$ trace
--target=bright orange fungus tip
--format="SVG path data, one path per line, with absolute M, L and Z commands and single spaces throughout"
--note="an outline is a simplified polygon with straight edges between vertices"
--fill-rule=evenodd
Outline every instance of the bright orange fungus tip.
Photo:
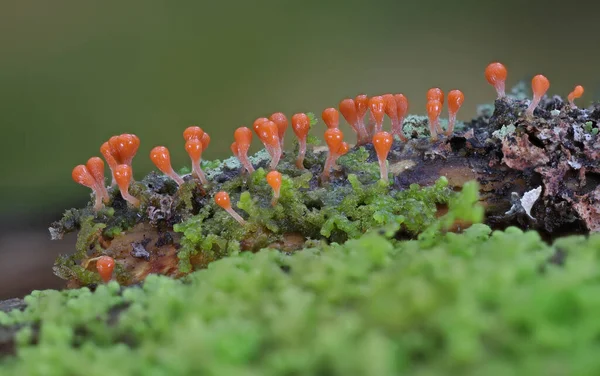
M 170 154 L 167 148 L 163 146 L 157 146 L 151 150 L 150 157 L 152 161 L 163 173 L 168 174 L 172 171 L 171 161 L 170 158 Z
M 75 182 L 81 185 L 85 186 L 89 188 L 95 189 L 96 182 L 94 178 L 89 171 L 85 165 L 77 165 L 72 171 L 72 177 Z
M 252 139 L 252 132 L 249 128 L 245 127 L 240 127 L 235 130 L 234 135 L 235 142 L 240 146 L 245 146 L 249 147 L 251 143 Z
M 339 104 L 339 110 L 342 114 L 346 121 L 354 128 L 358 120 L 358 117 L 355 103 L 353 99 L 343 99 Z
M 115 266 L 115 262 L 113 258 L 109 256 L 100 256 L 96 261 L 96 268 L 100 276 L 105 283 L 109 282 L 111 280 L 113 272 Z
M 499 82 L 505 82 L 507 75 L 507 71 L 506 67 L 502 64 L 498 62 L 495 62 L 488 65 L 485 70 L 485 77 L 489 84 L 495 86 Z
M 533 77 L 532 82 L 532 90 L 535 96 L 541 97 L 546 93 L 550 86 L 550 82 L 549 81 L 545 76 L 541 75 L 537 75 Z
M 292 116 L 292 128 L 294 132 L 299 139 L 303 139 L 307 136 L 310 129 L 310 120 L 308 116 L 304 113 L 297 113 Z
M 218 205 L 224 209 L 231 209 L 231 203 L 230 198 L 227 192 L 223 191 L 219 191 L 221 192 L 216 193 L 214 197 L 215 197 L 215 201 L 217 205 Z
M 391 134 L 387 132 L 384 131 L 376 133 L 373 137 L 373 145 L 380 160 L 385 160 L 391 148 L 393 142 L 393 138 Z
M 278 136 L 280 140 L 283 140 L 286 131 L 288 126 L 288 122 L 287 118 L 284 113 L 278 112 L 273 114 L 272 114 L 269 119 L 277 125 L 278 131 Z
M 201 141 L 197 139 L 189 139 L 185 144 L 185 149 L 189 156 L 190 156 L 191 160 L 195 162 L 200 161 L 202 154 L 203 149 Z
M 230 146 L 230 150 L 231 150 L 234 156 L 239 157 L 239 155 L 238 146 L 236 142 L 233 142 Z
M 281 186 L 282 175 L 278 171 L 274 170 L 268 173 L 266 177 L 267 182 L 271 187 L 274 191 L 278 192 Z
M 354 100 L 356 108 L 357 115 L 359 119 L 363 119 L 369 107 L 369 100 L 368 96 L 364 94 L 361 94 L 356 96 Z
M 114 174 L 115 175 L 115 179 L 118 185 L 122 190 L 127 191 L 132 178 L 132 168 L 128 165 L 123 164 L 116 166 Z
M 455 113 L 459 110 L 462 105 L 464 101 L 464 94 L 459 90 L 453 90 L 448 93 L 448 104 L 449 112 Z
M 322 118 L 328 128 L 338 128 L 339 126 L 339 113 L 337 109 L 333 108 L 328 108 L 322 111 Z
M 571 106 L 574 106 L 574 100 L 581 97 L 583 95 L 584 91 L 584 90 L 583 86 L 579 85 L 578 84 L 570 94 L 569 92 L 568 99 L 568 100 Z
M 187 128 L 186 128 L 183 133 L 184 140 L 187 141 L 191 139 L 201 139 L 204 134 L 204 132 L 201 127 L 195 126 L 191 126 Z
M 443 91 L 439 88 L 432 88 L 427 91 L 426 98 L 428 103 L 429 102 L 435 100 L 439 101 L 443 106 L 444 100 L 444 95 Z
M 268 147 L 276 147 L 279 143 L 278 130 L 277 125 L 273 122 L 268 120 L 259 124 L 258 131 L 258 135 L 262 142 Z
M 381 123 L 383 121 L 383 117 L 385 113 L 385 102 L 383 97 L 381 96 L 374 96 L 369 99 L 369 107 L 374 118 L 377 123 Z
M 329 128 L 325 133 L 324 137 L 329 150 L 331 154 L 336 154 L 341 145 L 343 141 L 343 133 L 337 128 Z
M 259 125 L 263 123 L 269 121 L 269 119 L 262 117 L 261 118 L 257 118 L 253 123 L 253 129 L 258 136 L 259 130 Z

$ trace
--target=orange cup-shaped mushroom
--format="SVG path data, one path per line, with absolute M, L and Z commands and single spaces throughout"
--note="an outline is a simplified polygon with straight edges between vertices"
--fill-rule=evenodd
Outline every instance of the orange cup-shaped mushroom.
M 269 117 L 269 120 L 273 121 L 277 126 L 278 130 L 278 135 L 280 143 L 280 147 L 283 148 L 285 132 L 286 132 L 288 125 L 288 120 L 284 113 L 278 112 L 273 114 Z
M 131 166 L 125 164 L 121 164 L 116 167 L 114 173 L 116 181 L 121 193 L 122 197 L 132 205 L 135 207 L 140 207 L 140 201 L 129 193 L 129 186 L 133 175 Z
M 533 98 L 529 106 L 526 111 L 526 115 L 529 117 L 532 117 L 535 109 L 538 105 L 542 98 L 550 87 L 550 82 L 545 76 L 541 75 L 535 75 L 532 80 L 532 84 Z
M 264 145 L 271 157 L 270 169 L 275 169 L 278 164 L 282 154 L 282 150 L 280 144 L 278 134 L 278 130 L 277 126 L 274 122 L 270 121 L 265 121 L 267 122 L 260 123 L 258 129 L 258 134 L 259 138 Z
M 184 181 L 172 168 L 169 150 L 163 146 L 157 146 L 151 150 L 150 158 L 157 168 L 166 175 L 175 181 L 179 185 L 183 185 Z
M 204 133 L 203 129 L 197 126 L 190 126 L 184 130 L 183 135 L 184 140 L 187 141 L 191 139 L 198 139 L 200 140 L 204 134 Z
M 228 193 L 224 191 L 219 191 L 221 192 L 216 193 L 214 197 L 216 204 L 228 212 L 236 221 L 242 225 L 246 223 L 244 219 L 236 212 L 233 210 L 230 199 Z
M 191 160 L 192 164 L 192 171 L 198 178 L 203 185 L 207 185 L 208 181 L 201 167 L 201 161 L 202 153 L 204 149 L 201 140 L 195 139 L 189 139 L 185 144 L 185 149 L 189 156 Z
M 89 188 L 93 191 L 95 198 L 94 210 L 100 210 L 102 207 L 102 195 L 99 190 L 97 182 L 93 176 L 85 165 L 77 165 L 72 171 L 72 179 L 77 183 L 84 186 Z
M 104 163 L 101 158 L 97 157 L 92 157 L 87 161 L 86 166 L 87 169 L 94 178 L 96 182 L 98 192 L 102 198 L 102 199 L 106 204 L 109 200 L 109 196 L 106 187 L 105 182 L 104 167 Z
M 275 170 L 269 172 L 266 176 L 267 183 L 270 185 L 273 190 L 273 194 L 272 205 L 275 206 L 280 196 L 280 191 L 282 180 L 282 174 Z
M 374 125 L 371 134 L 373 134 L 381 131 L 382 129 L 385 111 L 385 104 L 383 96 L 374 96 L 369 99 L 369 108 L 372 118 L 374 121 Z
M 364 124 L 363 120 L 359 118 L 357 110 L 357 106 L 355 100 L 349 98 L 341 101 L 339 105 L 339 110 L 347 122 L 352 128 L 357 135 L 357 145 L 362 145 L 368 142 L 368 138 Z
M 340 156 L 344 154 L 348 151 L 348 146 L 343 140 L 343 133 L 337 128 L 329 128 L 325 133 L 325 140 L 328 147 L 329 151 L 324 167 L 322 175 L 322 180 L 325 181 L 329 179 L 329 174 L 335 163 Z
M 299 146 L 299 150 L 298 155 L 296 161 L 296 166 L 301 169 L 305 169 L 303 164 L 306 152 L 307 144 L 307 139 L 308 133 L 310 129 L 310 120 L 306 113 L 298 113 L 293 115 L 291 120 L 292 124 L 292 128 L 294 132 L 298 139 Z
M 488 65 L 485 70 L 485 75 L 486 79 L 490 85 L 494 86 L 497 93 L 498 99 L 505 97 L 505 83 L 507 76 L 507 71 L 504 65 L 498 62 L 495 62 Z
M 393 137 L 390 133 L 382 131 L 375 134 L 372 141 L 377 154 L 379 163 L 380 169 L 381 180 L 388 181 L 387 161 L 387 157 L 392 145 L 393 141 Z
M 403 125 L 404 119 L 408 113 L 409 104 L 407 98 L 402 94 L 395 94 L 394 97 L 396 104 L 398 120 L 398 126 L 395 130 L 392 126 L 392 135 L 397 135 L 401 141 L 405 142 L 408 140 L 403 132 Z

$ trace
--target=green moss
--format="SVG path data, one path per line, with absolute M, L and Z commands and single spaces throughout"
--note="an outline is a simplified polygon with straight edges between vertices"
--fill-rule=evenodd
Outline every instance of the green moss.
M 492 232 L 488 226 L 475 224 L 461 234 L 441 233 L 437 238 L 395 242 L 373 231 L 340 245 L 310 248 L 289 256 L 268 249 L 255 254 L 235 252 L 180 281 L 151 275 L 142 286 L 123 289 L 113 282 L 91 290 L 37 291 L 26 298 L 27 309 L 0 315 L 0 325 L 22 325 L 17 337 L 18 357 L 2 359 L 2 373 L 28 375 L 61 374 L 361 374 L 597 374 L 600 370 L 597 316 L 600 281 L 600 235 L 566 237 L 549 246 L 534 232 L 524 232 L 515 228 Z M 449 201 L 455 216 L 476 217 L 461 209 L 473 208 L 474 198 L 469 191 Z

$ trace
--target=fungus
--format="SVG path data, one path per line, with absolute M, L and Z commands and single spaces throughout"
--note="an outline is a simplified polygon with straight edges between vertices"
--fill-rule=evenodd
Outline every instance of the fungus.
M 277 126 L 274 122 L 267 120 L 267 121 L 260 123 L 258 127 L 258 136 L 264 145 L 267 151 L 271 155 L 271 160 L 270 169 L 274 170 L 277 166 L 281 157 L 282 152 L 279 140 L 278 134 L 278 130 Z
M 397 104 L 393 95 L 391 94 L 386 94 L 382 96 L 384 100 L 384 109 L 385 113 L 390 119 L 391 125 L 391 129 L 393 130 L 398 128 L 398 113 Z
M 129 193 L 129 186 L 131 181 L 133 177 L 132 170 L 131 166 L 124 164 L 116 166 L 114 173 L 115 179 L 124 200 L 128 201 L 132 206 L 136 207 L 136 208 L 140 206 L 140 201 Z
M 505 97 L 505 83 L 507 76 L 507 71 L 504 65 L 498 62 L 495 62 L 488 65 L 485 70 L 485 75 L 486 79 L 490 85 L 494 86 L 498 96 L 498 100 Z
M 270 185 L 273 190 L 273 193 L 272 206 L 276 205 L 280 195 L 280 191 L 282 178 L 282 174 L 275 170 L 269 172 L 266 176 L 267 183 Z
M 392 145 L 393 141 L 393 137 L 390 133 L 382 131 L 375 134 L 372 139 L 373 145 L 376 151 L 379 163 L 381 180 L 388 182 L 387 157 Z
M 97 157 L 93 157 L 88 160 L 86 164 L 86 168 L 96 181 L 98 193 L 101 195 L 103 201 L 106 203 L 109 201 L 109 197 L 108 192 L 106 188 L 105 182 L 104 167 L 104 163 L 101 158 Z
M 180 186 L 185 182 L 173 169 L 171 163 L 170 154 L 167 148 L 163 146 L 157 146 L 151 150 L 150 158 L 157 168 L 166 175 L 172 179 Z
M 568 97 L 568 101 L 571 107 L 576 107 L 574 100 L 581 97 L 583 95 L 584 91 L 584 90 L 583 86 L 579 85 L 577 85 L 571 93 L 569 93 Z
M 203 185 L 207 185 L 208 181 L 201 167 L 201 161 L 202 153 L 204 149 L 201 140 L 195 139 L 189 139 L 185 144 L 185 149 L 190 157 L 192 164 L 192 171 L 198 178 Z M 177 175 L 180 179 L 182 178 Z
M 441 105 L 439 106 L 442 107 L 444 103 L 444 95 L 443 91 L 439 88 L 432 88 L 427 91 L 426 98 L 428 103 L 432 101 L 439 101 Z M 440 124 L 438 119 L 436 123 L 436 132 L 439 133 L 443 133 L 443 131 Z
M 322 113 L 322 118 L 328 128 L 330 129 L 339 127 L 339 113 L 337 109 L 333 108 L 326 108 Z
M 240 127 L 235 130 L 234 135 L 235 142 L 232 144 L 231 148 L 234 154 L 249 174 L 255 171 L 253 167 L 248 158 L 247 154 L 251 144 L 252 138 L 252 132 L 249 128 L 245 127 Z
M 99 210 L 103 207 L 102 200 L 103 197 L 101 192 L 99 191 L 97 182 L 92 174 L 89 170 L 85 165 L 77 165 L 72 171 L 72 177 L 75 182 L 81 185 L 85 186 L 89 188 L 93 191 L 95 198 L 94 210 Z
M 96 259 L 96 268 L 100 276 L 105 283 L 108 283 L 112 278 L 113 273 L 115 265 L 115 261 L 112 257 L 108 256 L 101 256 Z
M 427 110 L 429 121 L 429 127 L 432 141 L 437 141 L 437 130 L 439 127 L 439 117 L 441 113 L 442 109 L 442 103 L 437 100 L 432 100 L 427 102 L 426 108 Z
M 111 171 L 112 179 L 111 186 L 112 186 L 116 185 L 116 181 L 114 177 L 114 171 L 116 167 L 119 163 L 117 161 L 113 156 L 108 142 L 104 142 L 100 147 L 100 151 L 108 165 Z
M 385 112 L 385 105 L 384 100 L 382 96 L 374 96 L 369 99 L 369 107 L 372 118 L 374 121 L 373 128 L 370 129 L 372 135 L 373 134 L 382 131 L 383 120 Z
M 221 192 L 216 193 L 214 197 L 217 205 L 218 205 L 228 212 L 236 221 L 242 225 L 245 225 L 245 220 L 236 212 L 232 208 L 230 198 L 227 192 L 223 191 L 219 191 Z
M 269 121 L 270 120 L 276 124 L 278 129 L 278 135 L 280 143 L 280 146 L 283 150 L 284 142 L 284 137 L 288 126 L 288 122 L 287 118 L 283 113 L 279 112 L 273 114 L 269 117 Z
M 301 169 L 305 169 L 303 164 L 306 152 L 307 142 L 307 136 L 310 129 L 310 120 L 308 116 L 304 113 L 298 113 L 293 115 L 291 120 L 292 124 L 292 128 L 294 132 L 298 139 L 299 147 L 298 156 L 296 160 L 296 166 Z
M 394 97 L 396 104 L 398 120 L 396 130 L 392 125 L 392 135 L 397 135 L 401 141 L 405 142 L 408 140 L 403 132 L 403 125 L 404 119 L 408 112 L 409 104 L 407 98 L 402 94 L 395 94 Z
M 113 176 L 111 185 L 114 186 L 116 182 L 114 175 L 114 170 L 118 164 L 126 164 L 131 165 L 133 159 L 136 154 L 140 144 L 140 140 L 136 135 L 130 134 L 123 134 L 121 135 L 112 137 L 106 142 L 102 144 L 100 151 L 110 168 Z
M 255 133 L 259 136 L 259 125 L 263 123 L 269 121 L 269 119 L 263 117 L 261 118 L 257 118 L 253 123 L 253 129 Z
M 357 135 L 357 145 L 362 145 L 368 142 L 368 136 L 362 119 L 359 121 L 356 104 L 354 100 L 349 98 L 341 101 L 339 105 L 339 110 L 347 122 L 352 128 Z
M 526 111 L 526 115 L 529 117 L 532 117 L 535 109 L 538 105 L 541 99 L 546 93 L 550 86 L 550 82 L 545 76 L 541 75 L 535 75 L 532 80 L 532 84 L 533 98 L 529 106 Z
M 456 120 L 456 115 L 458 111 L 462 105 L 464 101 L 464 94 L 459 90 L 453 90 L 448 93 L 448 109 L 449 115 L 448 126 L 446 132 L 446 136 L 451 136 L 453 132 L 454 127 Z
M 329 179 L 330 170 L 335 166 L 335 163 L 339 157 L 347 153 L 349 148 L 347 143 L 343 142 L 343 133 L 337 128 L 329 128 L 325 133 L 324 137 L 329 150 L 327 158 L 324 167 L 322 175 L 322 181 L 330 180 Z
M 356 109 L 358 125 L 360 128 L 364 129 L 365 139 L 368 143 L 368 131 L 366 127 L 364 122 L 364 118 L 369 108 L 369 100 L 368 96 L 364 94 L 360 94 L 355 97 L 354 101 Z
M 197 126 L 190 126 L 184 130 L 183 135 L 184 140 L 187 141 L 191 139 L 202 139 L 203 136 L 205 132 L 204 133 L 203 129 Z

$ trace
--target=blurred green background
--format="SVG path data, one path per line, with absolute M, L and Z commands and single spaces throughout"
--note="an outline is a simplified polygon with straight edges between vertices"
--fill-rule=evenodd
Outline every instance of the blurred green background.
M 495 93 L 482 76 L 488 62 L 498 60 L 508 65 L 510 86 L 541 72 L 551 80 L 550 94 L 566 95 L 576 83 L 586 86 L 586 94 L 579 104 L 586 105 L 598 97 L 599 36 L 595 3 L 547 1 L 346 1 L 220 1 L 104 1 L 100 2 L 3 0 L 0 5 L 0 115 L 2 131 L 0 201 L 0 298 L 24 293 L 33 288 L 61 285 L 51 274 L 51 264 L 57 252 L 70 252 L 73 239 L 51 243 L 46 232 L 48 222 L 58 218 L 64 209 L 84 204 L 89 197 L 88 189 L 75 184 L 70 177 L 72 168 L 98 153 L 99 146 L 113 134 L 136 133 L 143 142 L 134 163 L 135 177 L 142 178 L 152 167 L 147 155 L 152 147 L 161 144 L 170 148 L 175 167 L 188 163 L 180 134 L 187 125 L 198 124 L 212 135 L 212 143 L 203 156 L 207 159 L 228 157 L 234 128 L 251 124 L 255 118 L 279 111 L 289 114 L 302 111 L 320 112 L 323 108 L 336 105 L 344 97 L 363 93 L 403 92 L 410 100 L 412 113 L 424 114 L 425 90 L 436 85 L 447 91 L 459 87 L 467 97 L 459 118 L 467 120 L 473 115 L 477 104 L 494 100 Z

